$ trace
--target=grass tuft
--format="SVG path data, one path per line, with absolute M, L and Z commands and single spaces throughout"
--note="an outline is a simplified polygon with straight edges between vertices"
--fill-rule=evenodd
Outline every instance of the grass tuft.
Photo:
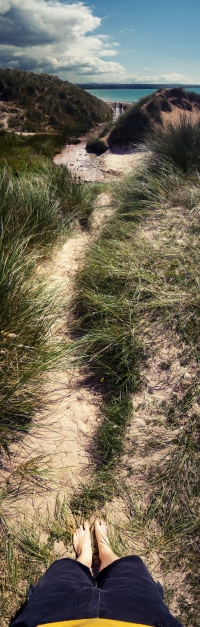
M 185 173 L 189 173 L 200 169 L 200 122 L 193 123 L 183 115 L 181 118 L 180 123 L 176 125 L 169 123 L 164 129 L 154 130 L 154 131 L 148 142 L 148 146 L 152 152 L 160 158 L 168 161 Z

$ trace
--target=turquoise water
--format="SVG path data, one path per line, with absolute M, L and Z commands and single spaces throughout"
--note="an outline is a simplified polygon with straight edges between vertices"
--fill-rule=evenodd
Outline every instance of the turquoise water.
M 112 102 L 123 103 L 128 102 L 128 103 L 132 102 L 136 102 L 137 100 L 155 92 L 157 89 L 150 88 L 138 89 L 140 88 L 132 89 L 125 89 L 87 89 L 86 91 L 92 95 L 106 102 Z M 188 91 L 192 91 L 196 93 L 196 94 L 200 94 L 200 87 L 191 88 L 183 87 Z

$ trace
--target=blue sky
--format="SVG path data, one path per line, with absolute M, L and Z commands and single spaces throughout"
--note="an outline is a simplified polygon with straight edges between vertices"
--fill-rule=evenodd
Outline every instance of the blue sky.
M 59 0 L 0 0 L 0 65 L 29 70 L 56 74 L 62 78 L 74 82 L 161 82 L 200 83 L 200 40 L 199 36 L 200 14 L 200 0 L 170 0 L 166 2 L 155 0 L 101 0 L 82 2 Z
M 105 34 L 110 35 L 112 39 L 120 44 L 116 60 L 123 64 L 128 75 L 141 75 L 158 76 L 164 74 L 182 74 L 191 82 L 200 82 L 200 0 L 168 0 L 164 2 L 160 0 L 115 0 L 108 0 L 104 5 L 101 0 L 95 0 L 95 13 L 103 18 L 100 30 Z

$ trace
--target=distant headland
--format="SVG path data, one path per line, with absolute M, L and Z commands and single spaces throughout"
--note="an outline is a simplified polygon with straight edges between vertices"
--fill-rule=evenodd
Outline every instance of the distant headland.
M 200 88 L 200 84 L 186 84 L 174 83 L 164 84 L 158 83 L 160 84 L 148 83 L 77 83 L 77 86 L 86 89 L 150 89 L 169 88 L 178 87 L 191 88 L 189 89 L 196 88 Z

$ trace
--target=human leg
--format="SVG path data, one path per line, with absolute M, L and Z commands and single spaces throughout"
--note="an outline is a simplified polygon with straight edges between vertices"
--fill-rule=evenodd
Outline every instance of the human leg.
M 161 627 L 181 627 L 180 622 L 172 616 L 163 601 L 162 588 L 156 583 L 140 557 L 136 555 L 130 555 L 113 562 L 97 575 L 97 584 L 101 591 L 101 598 L 99 608 L 99 617 L 152 626 Z
M 156 583 L 140 557 L 136 555 L 130 555 L 120 559 L 112 550 L 109 544 L 107 533 L 107 528 L 104 522 L 98 520 L 95 525 L 95 529 L 99 550 L 99 555 L 101 560 L 101 567 L 99 573 L 96 578 L 97 584 L 101 591 L 99 607 L 99 618 L 104 618 L 159 627 L 181 627 L 181 624 L 170 613 L 168 609 L 163 602 L 163 596 L 162 587 Z
M 92 551 L 90 531 L 88 522 L 86 521 L 83 526 L 81 525 L 76 531 L 73 536 L 73 541 L 74 547 L 77 557 L 76 561 L 81 563 L 91 569 L 92 563 Z
M 76 618 L 76 614 L 79 603 L 79 597 L 84 600 L 85 605 L 91 606 L 91 600 L 92 592 L 96 590 L 95 585 L 95 578 L 93 577 L 90 569 L 91 565 L 91 543 L 89 531 L 89 525 L 85 523 L 84 528 L 81 526 L 75 533 L 73 539 L 74 545 L 77 555 L 77 560 L 66 558 L 56 560 L 50 567 L 39 581 L 22 611 L 12 623 L 13 627 L 35 627 L 40 624 L 56 622 Z
M 107 530 L 107 526 L 104 520 L 98 518 L 95 522 L 95 533 L 97 541 L 99 554 L 99 558 L 101 563 L 100 565 L 100 569 L 99 573 L 101 571 L 115 561 L 119 559 L 119 558 L 112 550 L 110 546 Z

